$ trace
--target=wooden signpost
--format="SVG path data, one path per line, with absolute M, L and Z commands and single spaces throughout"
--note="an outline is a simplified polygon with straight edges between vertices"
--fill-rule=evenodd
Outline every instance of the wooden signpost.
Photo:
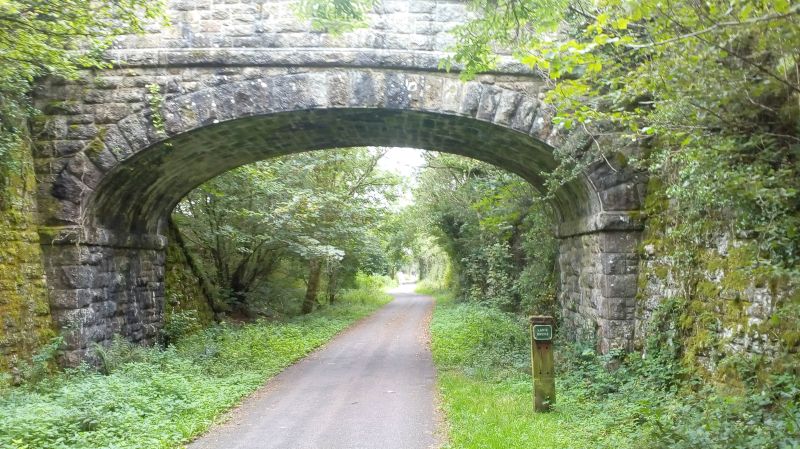
M 534 391 L 534 409 L 538 412 L 545 412 L 550 410 L 551 405 L 556 402 L 554 368 L 552 346 L 554 318 L 549 316 L 530 316 L 531 330 L 532 368 Z

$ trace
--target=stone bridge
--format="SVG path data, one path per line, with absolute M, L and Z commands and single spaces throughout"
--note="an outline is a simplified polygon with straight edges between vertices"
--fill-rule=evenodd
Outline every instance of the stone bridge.
M 35 133 L 40 231 L 52 317 L 67 341 L 66 361 L 72 365 L 87 356 L 93 344 L 108 342 L 116 332 L 135 342 L 154 342 L 163 320 L 166 222 L 177 201 L 200 183 L 240 165 L 295 152 L 355 146 L 385 146 L 421 148 L 469 156 L 514 172 L 541 189 L 545 175 L 555 167 L 554 148 L 583 142 L 552 129 L 548 107 L 541 102 L 547 85 L 541 78 L 508 60 L 496 72 L 465 83 L 437 68 L 453 38 L 447 32 L 469 16 L 463 2 L 452 0 L 381 0 L 369 17 L 369 27 L 336 36 L 310 30 L 307 24 L 295 19 L 291 2 L 268 0 L 175 0 L 170 2 L 171 27 L 153 27 L 147 34 L 120 39 L 109 52 L 114 68 L 87 72 L 77 81 L 48 80 L 36 92 L 36 106 L 45 113 Z M 560 242 L 559 293 L 566 330 L 573 333 L 583 330 L 596 334 L 601 349 L 630 346 L 634 336 L 638 262 L 636 251 L 642 225 L 633 219 L 644 195 L 641 179 L 624 169 L 598 162 L 579 179 L 561 188 L 553 202 Z

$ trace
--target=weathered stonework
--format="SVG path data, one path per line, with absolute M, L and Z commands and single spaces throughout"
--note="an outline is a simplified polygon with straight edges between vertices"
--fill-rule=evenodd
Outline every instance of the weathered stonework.
M 636 296 L 638 284 L 638 256 L 637 252 L 640 236 L 638 232 L 615 232 L 611 231 L 572 236 L 560 239 L 558 259 L 560 285 L 559 292 L 563 323 L 566 332 L 574 338 L 585 339 L 597 338 L 600 350 L 604 352 L 614 348 L 631 349 L 634 336 L 635 303 L 629 299 Z
M 42 264 L 42 257 L 36 222 L 35 184 L 30 149 L 23 144 L 17 150 L 5 155 L 0 168 L 0 372 L 16 367 L 23 362 L 51 337 L 56 336 L 51 327 L 50 313 Z
M 789 277 L 772 272 L 765 266 L 753 265 L 758 255 L 757 241 L 737 239 L 728 234 L 716 234 L 705 244 L 694 247 L 694 262 L 689 267 L 674 258 L 675 244 L 666 233 L 665 218 L 680 212 L 667 208 L 660 211 L 661 217 L 651 220 L 643 238 L 641 252 L 639 285 L 635 313 L 634 343 L 637 348 L 644 348 L 648 337 L 660 338 L 665 325 L 670 326 L 678 341 L 661 343 L 678 345 L 685 365 L 693 368 L 693 372 L 702 373 L 726 382 L 742 382 L 741 374 L 730 361 L 744 355 L 764 356 L 760 362 L 767 364 L 763 372 L 780 371 L 781 364 L 795 358 L 800 349 L 800 330 L 797 326 L 796 312 L 800 306 L 800 286 Z M 658 315 L 664 307 L 675 303 L 673 323 L 665 323 Z M 661 326 L 654 330 L 653 325 Z
M 90 355 L 93 344 L 107 342 L 115 332 L 144 344 L 156 340 L 164 310 L 164 268 L 167 218 L 175 205 L 189 191 L 206 180 L 242 164 L 301 151 L 364 145 L 422 148 L 473 157 L 512 171 L 541 189 L 546 174 L 556 167 L 553 147 L 584 144 L 579 135 L 566 135 L 551 126 L 550 109 L 541 103 L 547 84 L 518 65 L 504 62 L 498 72 L 466 83 L 436 69 L 450 38 L 446 31 L 466 19 L 465 4 L 455 1 L 385 0 L 370 17 L 371 27 L 336 37 L 313 31 L 293 18 L 286 1 L 171 2 L 172 28 L 153 27 L 149 34 L 121 40 L 110 53 L 116 68 L 85 73 L 77 82 L 50 80 L 39 87 L 35 103 L 44 113 L 36 133 L 36 165 L 40 223 L 53 319 L 68 339 L 67 363 L 72 364 Z M 602 162 L 590 168 L 584 176 L 560 189 L 553 202 L 561 245 L 561 295 L 569 328 L 591 328 L 602 349 L 630 346 L 635 328 L 631 309 L 635 302 L 636 245 L 643 224 L 633 219 L 644 194 L 638 174 Z

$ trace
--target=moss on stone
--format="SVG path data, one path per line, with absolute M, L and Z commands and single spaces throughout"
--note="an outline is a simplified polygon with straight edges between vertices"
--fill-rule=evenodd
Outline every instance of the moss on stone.
M 715 228 L 711 222 L 692 223 L 692 229 L 700 239 L 689 241 L 673 232 L 684 220 L 681 211 L 671 205 L 659 180 L 651 177 L 644 205 L 648 219 L 641 248 L 646 256 L 640 266 L 640 307 L 653 307 L 652 298 L 645 298 L 641 292 L 654 293 L 659 301 L 678 300 L 669 296 L 680 292 L 688 297 L 680 299 L 682 312 L 671 318 L 679 334 L 682 362 L 690 371 L 708 379 L 735 385 L 742 380 L 735 361 L 744 358 L 758 359 L 757 376 L 765 376 L 774 371 L 800 349 L 800 329 L 797 318 L 800 314 L 800 289 L 786 276 L 780 276 L 766 266 L 758 264 L 758 242 L 736 239 Z M 670 324 L 661 324 L 652 329 L 667 329 Z M 763 313 L 771 314 L 766 320 Z
M 108 130 L 106 127 L 100 127 L 97 132 L 97 134 L 93 140 L 88 144 L 85 150 L 85 153 L 88 157 L 93 158 L 99 155 L 105 148 L 104 140 Z
M 36 222 L 35 182 L 30 148 L 23 144 L 9 155 L 14 163 L 2 168 L 0 175 L 4 180 L 1 194 L 6 200 L 0 213 L 0 236 L 4 236 L 0 264 L 0 315 L 0 372 L 10 368 L 12 364 L 26 360 L 44 343 L 53 336 L 48 299 L 44 282 L 44 272 Z
M 202 325 L 208 325 L 214 322 L 214 313 L 209 304 L 209 300 L 201 285 L 202 280 L 194 274 L 185 255 L 182 250 L 176 243 L 175 229 L 171 228 L 169 243 L 167 250 L 165 278 L 165 321 L 169 321 L 173 314 L 190 311 L 195 311 Z

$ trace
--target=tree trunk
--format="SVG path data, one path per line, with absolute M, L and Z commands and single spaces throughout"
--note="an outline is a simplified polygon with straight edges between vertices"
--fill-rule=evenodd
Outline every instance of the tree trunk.
M 214 290 L 209 281 L 194 259 L 186 244 L 178 227 L 170 218 L 168 222 L 169 230 L 169 237 L 180 249 L 192 273 L 196 278 L 205 299 L 209 307 L 213 313 L 213 318 L 215 322 L 219 322 L 218 315 L 224 312 L 224 308 L 219 307 L 215 299 Z
M 320 258 L 314 258 L 309 261 L 309 277 L 306 292 L 301 311 L 302 314 L 307 314 L 313 311 L 314 306 L 317 301 L 316 300 L 320 282 L 320 278 L 322 273 L 322 264 Z
M 328 276 L 327 295 L 329 304 L 333 304 L 336 299 L 336 295 L 338 288 L 337 281 L 338 283 L 338 270 L 334 266 L 331 270 Z

